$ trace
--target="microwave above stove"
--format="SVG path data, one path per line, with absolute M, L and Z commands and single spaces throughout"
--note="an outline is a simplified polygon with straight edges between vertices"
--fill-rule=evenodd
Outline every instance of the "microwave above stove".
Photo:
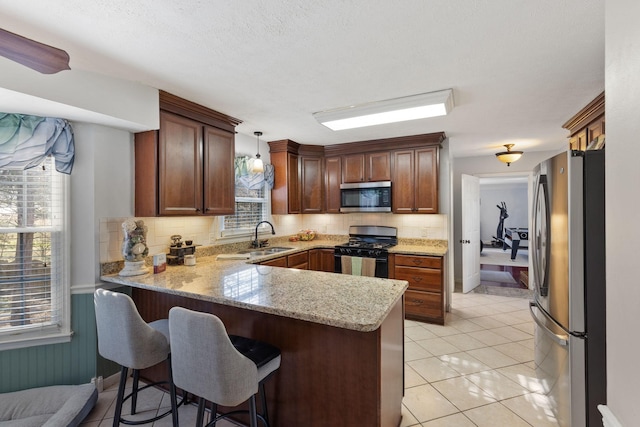
M 340 188 L 341 200 L 340 212 L 391 212 L 391 181 L 381 181 L 379 182 L 349 183 L 341 184 Z

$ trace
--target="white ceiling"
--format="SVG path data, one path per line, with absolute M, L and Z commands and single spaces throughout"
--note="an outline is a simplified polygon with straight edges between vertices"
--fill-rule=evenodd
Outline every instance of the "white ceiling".
M 252 136 L 257 129 L 264 133 L 262 140 L 290 139 L 303 144 L 329 144 L 442 131 L 447 134 L 453 156 L 493 155 L 505 143 L 516 143 L 515 149 L 526 151 L 558 150 L 566 146 L 567 131 L 560 126 L 604 89 L 604 2 L 600 0 L 405 0 L 401 1 L 375 0 L 60 0 L 0 1 L 1 28 L 68 51 L 71 68 L 97 72 L 150 85 L 204 105 L 242 120 L 237 132 Z M 454 90 L 455 106 L 450 116 L 336 132 L 319 125 L 312 117 L 313 112 L 448 88 Z

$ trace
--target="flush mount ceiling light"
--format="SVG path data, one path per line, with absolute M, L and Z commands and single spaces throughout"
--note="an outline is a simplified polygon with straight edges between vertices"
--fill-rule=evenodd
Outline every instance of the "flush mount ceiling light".
M 497 159 L 507 164 L 509 167 L 511 163 L 519 160 L 523 153 L 522 151 L 510 151 L 514 144 L 505 144 L 506 150 L 508 150 L 504 152 L 500 152 L 495 154 Z
M 411 120 L 447 115 L 453 107 L 453 95 L 452 88 L 440 91 L 392 99 L 314 113 L 314 118 L 323 125 L 335 131 Z
M 254 160 L 252 170 L 253 173 L 260 173 L 264 172 L 264 166 L 263 162 L 259 153 L 259 149 L 260 137 L 263 133 L 259 131 L 257 131 L 253 133 L 255 134 L 257 138 L 257 153 Z

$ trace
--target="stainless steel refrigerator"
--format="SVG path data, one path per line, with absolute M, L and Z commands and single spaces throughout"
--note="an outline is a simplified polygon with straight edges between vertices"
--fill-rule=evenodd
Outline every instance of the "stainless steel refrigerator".
M 605 150 L 583 152 L 571 151 L 560 154 L 539 164 L 535 169 L 535 193 L 533 207 L 532 248 L 531 252 L 533 269 L 534 299 L 529 306 L 535 323 L 535 360 L 536 370 L 551 401 L 560 426 L 602 426 L 602 419 L 596 405 L 606 403 L 605 242 Z

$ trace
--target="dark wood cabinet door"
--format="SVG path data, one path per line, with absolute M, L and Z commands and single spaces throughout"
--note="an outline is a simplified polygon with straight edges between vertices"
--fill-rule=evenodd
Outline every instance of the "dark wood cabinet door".
M 325 195 L 326 205 L 325 212 L 330 213 L 339 213 L 341 204 L 340 185 L 342 183 L 341 176 L 341 156 L 336 156 L 334 157 L 329 157 L 325 158 Z
M 367 181 L 387 181 L 391 180 L 390 152 L 385 152 L 366 154 L 366 159 Z
M 159 215 L 197 215 L 202 213 L 202 125 L 198 122 L 176 115 L 161 111 L 160 118 L 159 145 Z
M 434 147 L 419 149 L 415 150 L 415 199 L 415 212 L 420 213 L 438 213 L 438 148 Z
M 335 249 L 319 249 L 319 260 L 320 258 L 319 266 L 319 270 L 325 272 L 335 272 Z
M 342 163 L 342 179 L 344 183 L 352 183 L 361 182 L 365 181 L 365 154 L 354 154 L 352 155 L 347 155 L 343 156 Z
M 287 256 L 277 258 L 261 262 L 260 264 L 263 265 L 275 267 L 287 267 Z
M 323 213 L 323 193 L 322 189 L 323 185 L 322 161 L 322 157 L 301 157 L 300 161 L 301 171 L 301 189 L 302 205 L 301 207 L 302 213 Z
M 287 153 L 288 170 L 289 170 L 287 186 L 288 198 L 288 213 L 301 213 L 301 202 L 299 180 L 299 172 L 298 168 L 299 160 L 299 156 L 291 153 Z
M 414 150 L 407 150 L 403 151 L 397 151 L 393 153 L 393 165 L 392 208 L 394 213 L 413 213 L 415 208 L 414 202 L 415 200 L 415 182 L 414 184 L 415 173 Z
M 204 129 L 203 162 L 204 215 L 229 215 L 235 213 L 235 188 L 234 159 L 235 154 L 234 133 L 207 126 Z

